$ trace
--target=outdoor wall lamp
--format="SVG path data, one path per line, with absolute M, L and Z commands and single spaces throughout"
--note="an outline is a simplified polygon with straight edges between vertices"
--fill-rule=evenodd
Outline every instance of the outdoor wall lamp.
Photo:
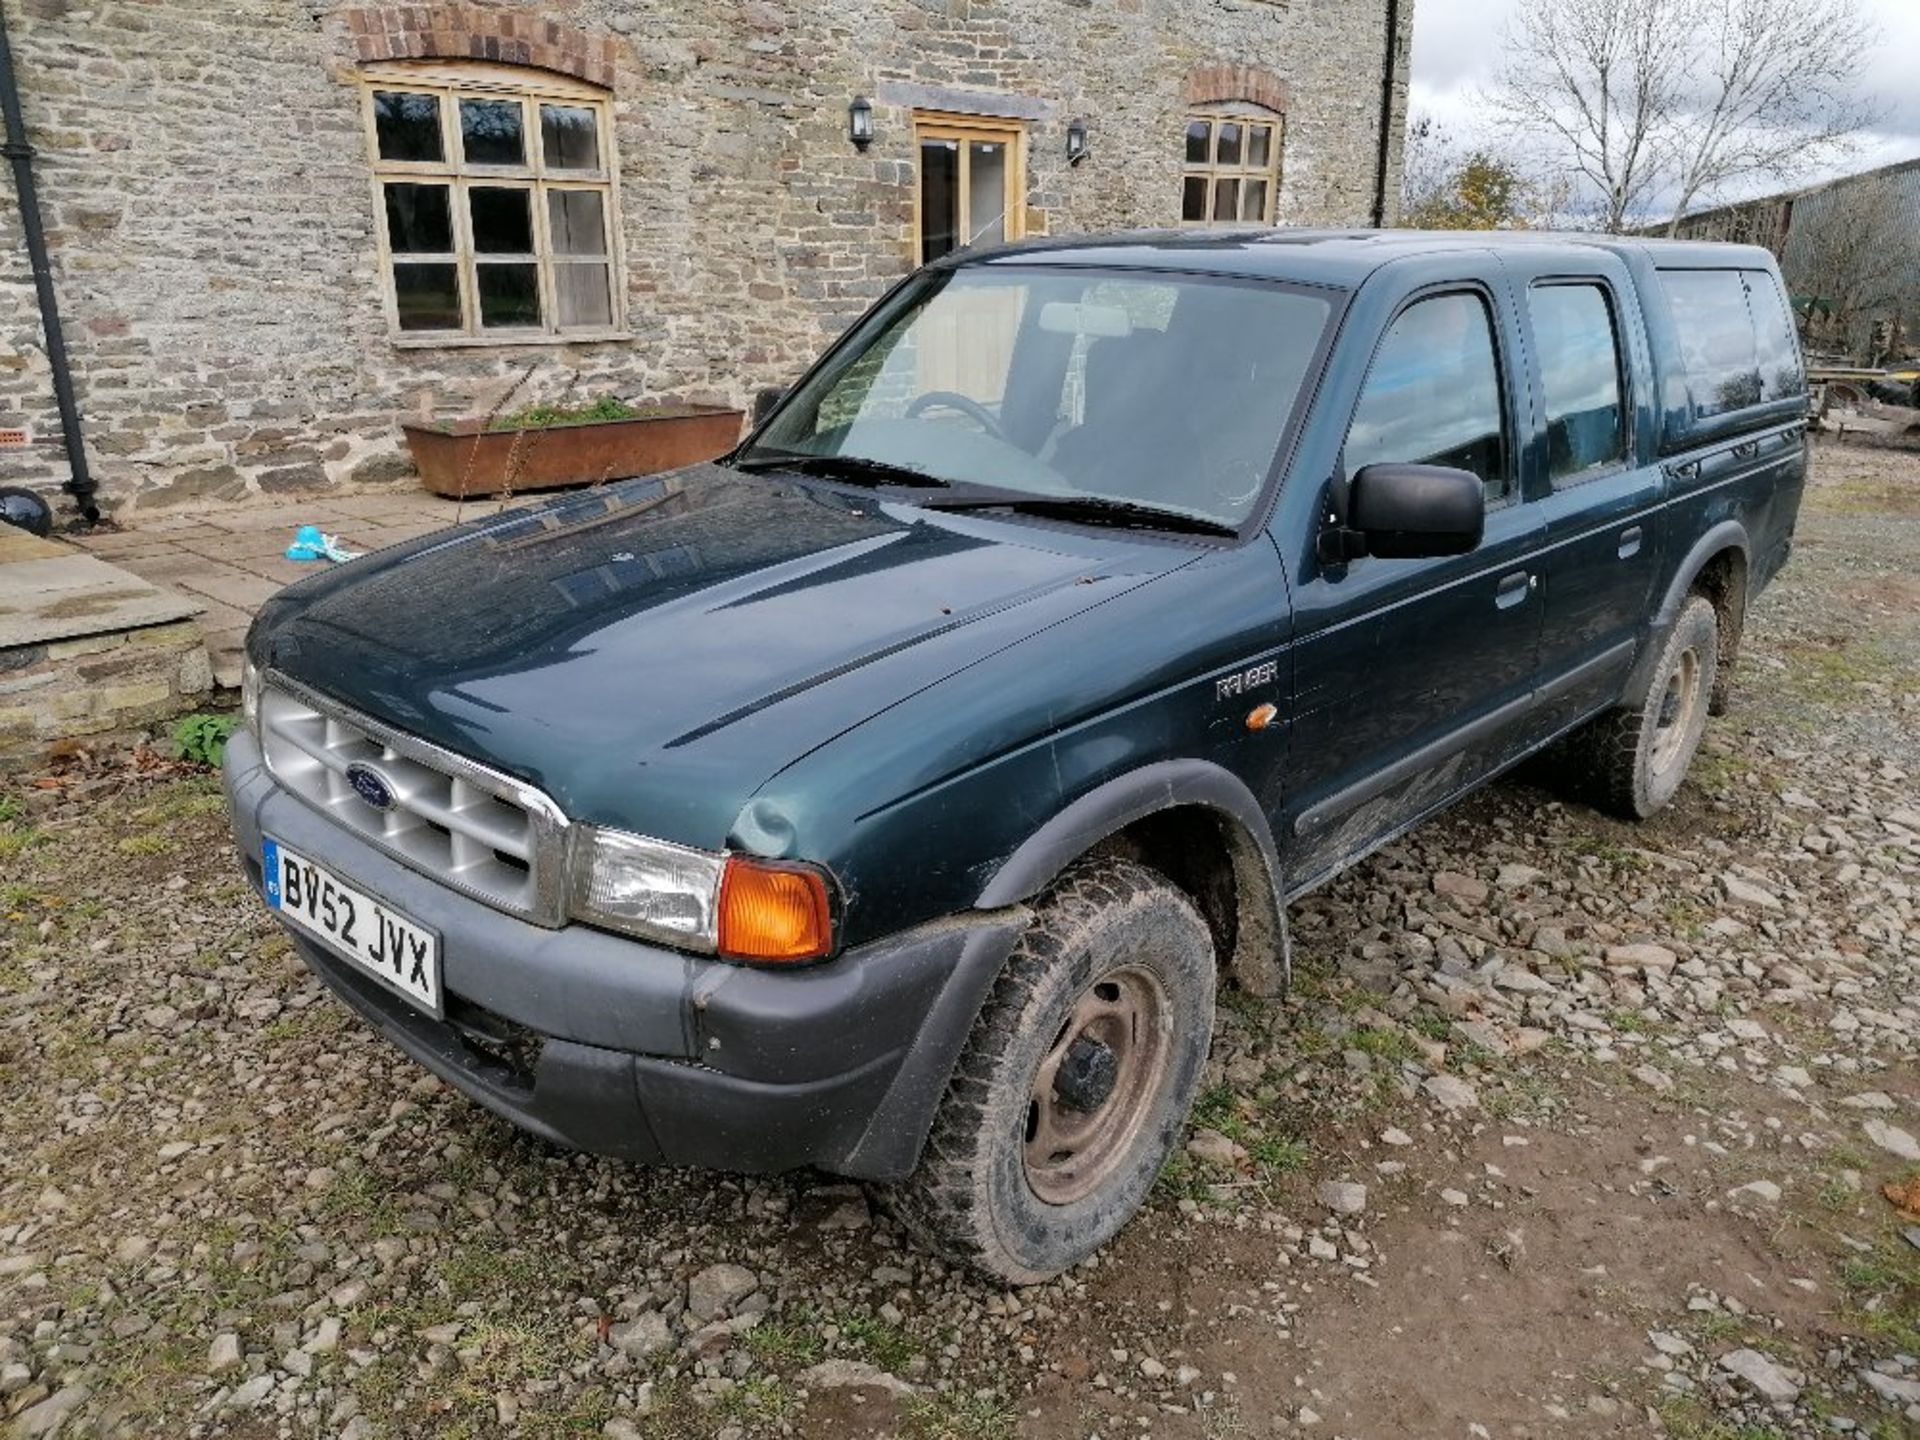
M 1088 154 L 1088 141 L 1087 126 L 1084 119 L 1076 118 L 1068 124 L 1066 138 L 1066 154 L 1070 166 L 1077 166 Z
M 855 147 L 862 152 L 866 151 L 874 139 L 873 109 L 870 101 L 864 96 L 856 95 L 848 107 L 848 136 Z

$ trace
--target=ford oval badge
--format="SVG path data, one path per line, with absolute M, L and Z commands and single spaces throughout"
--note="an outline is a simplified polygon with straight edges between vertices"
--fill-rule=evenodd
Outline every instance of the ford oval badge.
M 384 812 L 392 809 L 398 800 L 390 782 L 377 770 L 363 762 L 355 762 L 346 768 L 345 777 L 358 796 L 373 808 Z

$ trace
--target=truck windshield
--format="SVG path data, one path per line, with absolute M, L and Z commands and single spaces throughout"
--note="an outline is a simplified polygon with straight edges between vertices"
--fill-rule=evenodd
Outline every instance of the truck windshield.
M 1175 274 L 983 266 L 930 272 L 865 321 L 848 342 L 786 400 L 738 463 L 753 468 L 787 465 L 860 483 L 979 490 L 1015 497 L 1067 497 L 1126 502 L 1113 510 L 1147 517 L 1158 511 L 1236 528 L 1258 501 L 1334 307 L 1325 294 L 1267 283 Z

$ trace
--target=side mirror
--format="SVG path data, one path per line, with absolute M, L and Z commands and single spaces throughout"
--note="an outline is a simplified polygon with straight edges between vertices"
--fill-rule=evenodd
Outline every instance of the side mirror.
M 757 390 L 752 401 L 751 416 L 752 424 L 757 427 L 767 418 L 786 396 L 788 390 L 784 387 L 768 387 Z
M 1439 557 L 1469 553 L 1479 545 L 1484 531 L 1485 505 L 1483 481 L 1471 472 L 1450 467 L 1419 464 L 1385 463 L 1363 467 L 1351 482 L 1345 529 L 1364 543 L 1364 553 L 1387 558 Z

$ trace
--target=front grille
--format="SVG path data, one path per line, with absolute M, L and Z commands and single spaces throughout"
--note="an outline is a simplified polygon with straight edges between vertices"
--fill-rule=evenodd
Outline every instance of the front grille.
M 538 924 L 553 927 L 562 923 L 565 819 L 553 802 L 533 787 L 365 717 L 274 676 L 263 681 L 259 706 L 261 743 L 267 766 L 277 782 L 324 814 L 423 873 L 467 895 Z M 358 763 L 377 775 L 394 802 L 380 809 L 357 790 L 346 772 Z

